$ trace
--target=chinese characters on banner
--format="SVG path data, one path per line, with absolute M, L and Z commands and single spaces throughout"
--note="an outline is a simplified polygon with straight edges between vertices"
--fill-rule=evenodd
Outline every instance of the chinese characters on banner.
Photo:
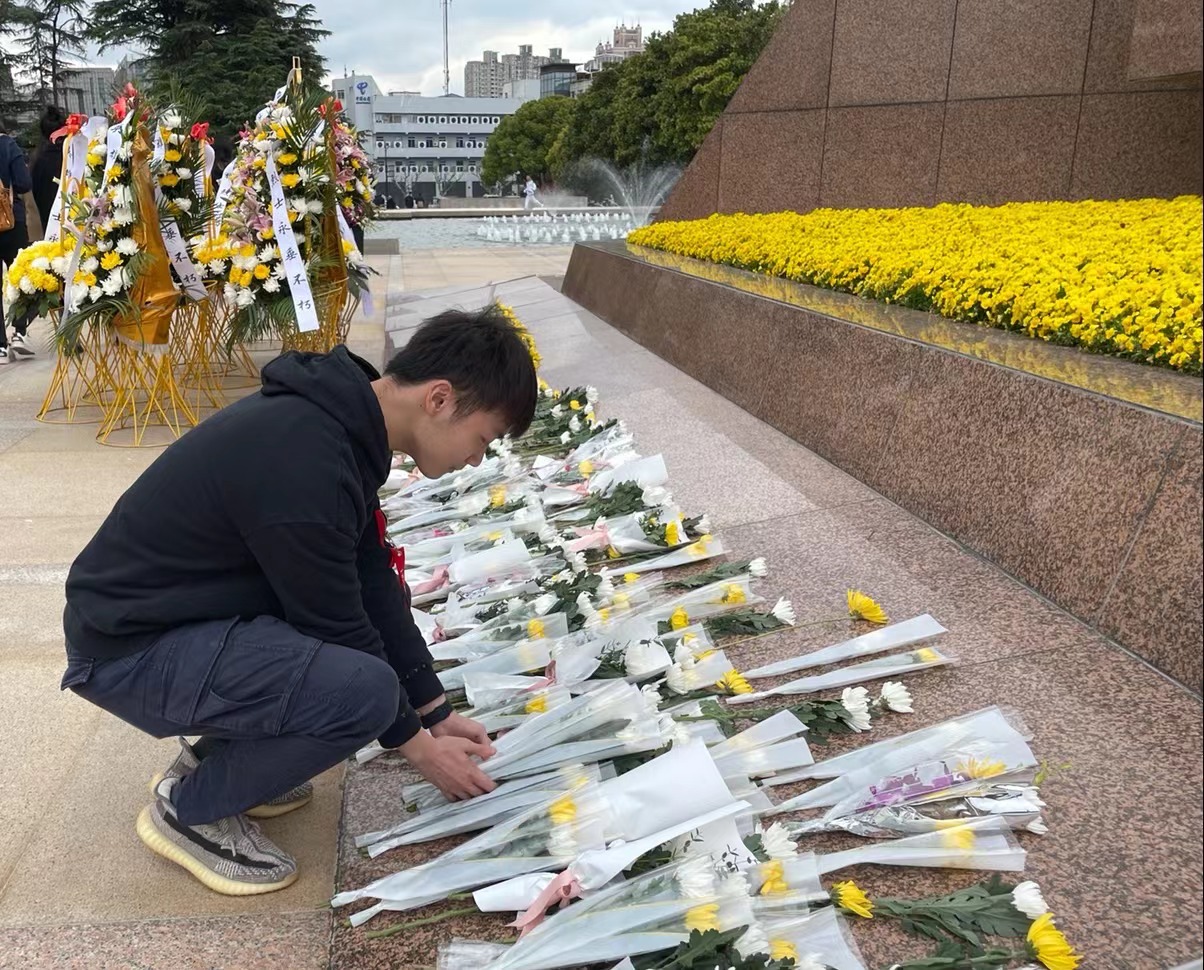
M 284 194 L 284 188 L 273 158 L 268 154 L 266 170 L 270 190 L 273 226 L 285 271 L 296 314 L 298 330 L 304 332 L 318 330 L 320 325 L 304 262 L 300 255 L 299 250 L 288 214 L 288 204 Z
M 162 238 L 171 260 L 172 269 L 184 290 L 190 298 L 200 301 L 206 298 L 207 294 L 199 271 L 188 252 L 187 245 L 175 222 L 166 218 L 161 224 L 160 229 Z

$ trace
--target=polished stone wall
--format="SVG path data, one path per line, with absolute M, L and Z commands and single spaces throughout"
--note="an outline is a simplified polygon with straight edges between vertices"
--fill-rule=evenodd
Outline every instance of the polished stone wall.
M 1203 392 L 1200 379 L 1078 351 L 734 269 L 614 243 L 575 246 L 563 287 L 565 294 L 663 358 L 854 476 L 1199 693 L 1204 671 L 1201 498 Z
M 780 27 L 690 164 L 659 218 L 700 218 L 715 212 L 805 211 L 818 207 L 931 205 L 944 200 L 988 204 L 1025 200 L 1170 196 L 1201 192 L 1202 0 L 794 0 Z

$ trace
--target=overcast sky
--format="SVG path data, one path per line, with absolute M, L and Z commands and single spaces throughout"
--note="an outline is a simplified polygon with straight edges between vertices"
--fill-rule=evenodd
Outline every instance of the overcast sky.
M 479 59 L 484 48 L 504 53 L 517 52 L 518 45 L 528 43 L 545 56 L 549 47 L 561 47 L 567 59 L 582 63 L 590 57 L 598 41 L 611 39 L 614 26 L 621 22 L 643 24 L 645 34 L 669 28 L 676 14 L 705 5 L 705 0 L 535 0 L 508 3 L 503 0 L 451 0 L 449 53 L 452 93 L 463 93 L 463 70 L 466 60 Z M 332 34 L 321 47 L 331 73 L 340 76 L 345 68 L 374 76 L 383 90 L 416 90 L 429 95 L 442 93 L 442 22 L 440 0 L 315 0 L 316 11 Z M 116 64 L 124 51 L 111 51 L 101 55 L 89 51 L 92 64 Z

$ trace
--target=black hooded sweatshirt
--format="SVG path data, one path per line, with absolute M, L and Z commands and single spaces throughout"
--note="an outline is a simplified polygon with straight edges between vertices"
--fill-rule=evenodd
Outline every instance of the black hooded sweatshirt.
M 420 729 L 415 710 L 443 693 L 428 651 L 410 613 L 407 593 L 395 573 L 376 494 L 389 472 L 391 454 L 381 408 L 369 382 L 379 376 L 370 365 L 340 346 L 327 355 L 290 352 L 264 366 L 262 390 L 218 412 L 172 445 L 150 465 L 118 501 L 99 530 L 73 563 L 66 585 L 65 633 L 72 652 L 102 660 L 131 654 L 146 648 L 167 630 L 199 621 L 269 615 L 282 619 L 306 635 L 385 658 L 397 673 L 403 694 L 396 722 L 380 739 L 387 747 L 404 743 Z

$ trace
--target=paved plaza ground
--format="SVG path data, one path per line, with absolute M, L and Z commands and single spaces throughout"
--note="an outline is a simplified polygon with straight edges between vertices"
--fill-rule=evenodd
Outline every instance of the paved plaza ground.
M 1017 708 L 1034 734 L 1033 749 L 1057 769 L 1044 789 L 1051 833 L 1025 838 L 1030 868 L 1068 935 L 1088 956 L 1085 968 L 1165 968 L 1200 956 L 1201 709 L 1199 699 L 890 502 L 560 297 L 553 285 L 567 265 L 568 248 L 439 251 L 372 259 L 390 296 L 528 278 L 506 290 L 528 298 L 509 300 L 536 337 L 551 385 L 596 384 L 603 413 L 626 419 L 643 454 L 665 453 L 675 497 L 688 513 L 707 512 L 733 555 L 767 557 L 766 596 L 790 596 L 803 626 L 740 647 L 730 655 L 741 668 L 820 645 L 825 634 L 804 624 L 839 611 L 846 587 L 864 588 L 900 618 L 929 611 L 949 629 L 948 647 L 962 665 L 913 679 L 916 715 L 884 718 L 874 737 L 899 733 L 995 703 Z M 351 837 L 394 819 L 398 783 L 409 776 L 395 757 L 325 773 L 309 806 L 263 827 L 300 862 L 301 877 L 286 891 L 250 899 L 222 898 L 144 848 L 133 831 L 134 818 L 148 799 L 147 780 L 173 756 L 174 741 L 154 741 L 57 687 L 64 663 L 60 617 L 67 568 L 117 498 L 159 451 L 105 447 L 93 441 L 94 427 L 45 425 L 33 418 L 47 386 L 52 360 L 43 358 L 0 370 L 0 968 L 217 970 L 434 967 L 436 944 L 453 936 L 498 937 L 504 920 L 480 917 L 424 927 L 414 933 L 375 942 L 341 925 L 326 903 L 336 890 L 435 855 L 446 843 L 411 847 L 367 863 L 351 849 Z M 856 872 L 871 894 L 941 891 L 974 881 L 976 873 Z M 384 351 L 387 300 L 380 299 L 375 314 L 352 327 L 351 348 L 377 362 Z M 884 966 L 900 939 L 883 926 L 856 927 L 868 965 Z M 380 926 L 440 910 L 381 917 Z M 923 946 L 893 951 L 919 957 Z

